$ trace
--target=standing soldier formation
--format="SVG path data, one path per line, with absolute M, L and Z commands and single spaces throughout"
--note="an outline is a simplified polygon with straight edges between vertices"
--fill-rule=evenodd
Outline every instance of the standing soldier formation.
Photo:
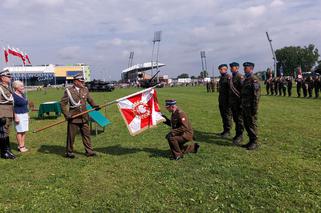
M 82 112 L 86 111 L 86 103 L 88 102 L 91 106 L 97 110 L 101 109 L 98 106 L 91 97 L 88 90 L 84 85 L 84 77 L 80 74 L 76 74 L 73 79 L 73 86 L 66 88 L 63 96 L 61 100 L 61 104 L 62 112 L 68 122 L 67 127 L 66 158 L 74 158 L 75 156 L 73 152 L 73 148 L 75 137 L 79 129 L 82 137 L 82 141 L 85 148 L 85 153 L 87 157 L 95 156 L 96 155 L 93 150 L 91 141 L 90 137 L 89 118 L 88 113 L 82 115 L 74 118 L 72 117 Z
M 241 99 L 241 92 L 244 78 L 239 72 L 239 64 L 235 62 L 231 63 L 230 64 L 230 69 L 232 74 L 232 78 L 230 78 L 229 87 L 230 85 L 229 94 L 229 103 L 232 113 L 233 120 L 235 124 L 235 130 L 236 134 L 233 138 L 233 144 L 236 145 L 240 145 L 241 142 L 243 138 L 243 133 L 244 129 L 242 116 Z
M 231 75 L 227 74 L 227 68 L 228 70 L 227 64 L 222 64 L 218 66 L 219 71 L 221 75 L 219 82 L 219 95 L 218 99 L 219 105 L 219 109 L 223 125 L 223 130 L 219 135 L 223 138 L 227 138 L 230 134 L 232 115 L 231 109 L 229 103 L 229 92 L 230 88 L 229 83 L 231 79 Z
M 13 92 L 9 85 L 11 81 L 11 76 L 8 69 L 4 69 L 4 70 L 0 72 L 0 144 L 1 158 L 8 159 L 15 159 L 15 155 L 11 152 L 9 135 L 9 131 L 14 118 L 13 105 Z
M 265 82 L 266 86 L 266 94 L 269 95 L 271 94 L 272 96 L 274 93 L 272 83 L 273 83 L 272 80 L 273 80 L 272 73 L 271 69 L 269 68 L 267 71 L 267 78 Z
M 257 120 L 258 110 L 260 95 L 260 87 L 259 80 L 253 73 L 254 63 L 248 62 L 243 63 L 245 75 L 243 86 L 241 92 L 241 104 L 243 117 L 244 125 L 249 137 L 249 142 L 242 146 L 249 150 L 253 150 L 258 148 L 258 144 L 257 139 L 258 141 Z

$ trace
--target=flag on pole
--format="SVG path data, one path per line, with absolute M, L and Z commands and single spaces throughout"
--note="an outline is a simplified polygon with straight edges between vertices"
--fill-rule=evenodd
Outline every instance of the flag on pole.
M 25 54 L 25 58 L 28 62 L 31 66 L 31 62 L 28 54 L 26 52 Z
M 147 89 L 117 100 L 117 104 L 120 111 L 128 129 L 131 135 L 133 136 L 138 134 L 149 128 L 157 126 L 158 123 L 165 121 L 165 120 L 161 115 L 157 98 L 157 94 L 155 88 L 149 88 Z
M 7 50 L 4 48 L 3 47 L 4 51 L 5 63 L 8 63 L 8 55 L 9 55 Z

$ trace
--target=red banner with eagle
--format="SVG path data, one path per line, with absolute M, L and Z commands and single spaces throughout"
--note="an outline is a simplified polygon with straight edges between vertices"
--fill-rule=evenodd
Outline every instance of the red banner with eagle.
M 149 128 L 157 126 L 158 123 L 165 121 L 161 114 L 157 98 L 157 94 L 155 88 L 150 88 L 131 95 L 121 99 L 119 99 L 117 104 L 120 111 L 130 133 L 133 136 L 138 134 Z

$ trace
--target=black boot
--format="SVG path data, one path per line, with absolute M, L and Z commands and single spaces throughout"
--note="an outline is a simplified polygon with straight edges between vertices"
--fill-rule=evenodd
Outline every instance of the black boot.
M 258 149 L 258 144 L 254 139 L 249 146 L 248 145 L 247 150 L 254 150 Z
M 240 146 L 241 141 L 242 143 L 243 137 L 242 135 L 236 135 L 233 139 L 233 144 L 237 146 Z
M 228 138 L 230 136 L 230 132 L 226 130 L 225 130 L 222 132 L 218 134 L 223 138 Z
M 7 137 L 2 139 L 1 140 L 1 158 L 8 159 L 14 159 L 16 158 L 14 154 L 12 152 L 11 154 L 10 143 L 9 137 Z

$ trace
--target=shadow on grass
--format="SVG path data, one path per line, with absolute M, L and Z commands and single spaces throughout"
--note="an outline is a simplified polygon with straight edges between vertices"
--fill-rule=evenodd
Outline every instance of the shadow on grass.
M 53 145 L 42 145 L 38 150 L 38 152 L 46 154 L 55 154 L 60 156 L 64 156 L 66 152 L 66 148 L 65 146 Z M 85 154 L 80 152 L 75 152 L 73 153 L 80 154 Z
M 112 155 L 123 155 L 132 154 L 140 152 L 145 152 L 150 153 L 150 157 L 161 157 L 168 158 L 169 156 L 169 151 L 167 150 L 161 150 L 153 148 L 133 148 L 121 147 L 120 145 L 117 145 L 113 146 L 98 148 L 94 149 L 98 152 L 99 152 Z
M 212 144 L 216 144 L 222 146 L 233 146 L 232 141 L 232 137 L 231 139 L 229 138 L 227 139 L 221 138 L 221 136 L 216 133 L 204 132 L 198 130 L 194 130 L 194 133 L 195 141 L 203 142 Z

